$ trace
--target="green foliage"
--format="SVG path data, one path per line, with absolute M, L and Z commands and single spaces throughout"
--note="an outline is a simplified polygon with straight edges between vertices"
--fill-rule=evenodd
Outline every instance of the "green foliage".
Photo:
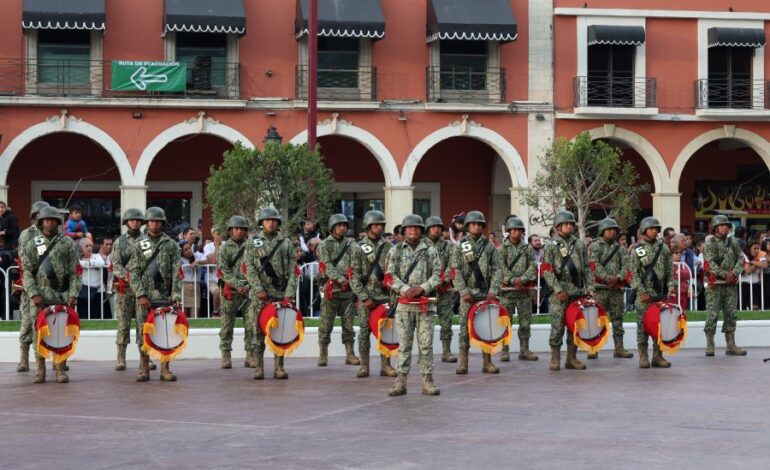
M 269 144 L 263 149 L 249 149 L 237 143 L 234 148 L 224 154 L 224 161 L 220 167 L 211 166 L 211 174 L 207 181 L 207 193 L 208 203 L 212 210 L 214 226 L 224 229 L 230 216 L 240 214 L 248 219 L 252 229 L 256 229 L 257 215 L 261 208 L 272 206 L 279 210 L 283 218 L 282 228 L 292 233 L 307 216 L 317 220 L 325 220 L 332 212 L 338 195 L 331 170 L 324 165 L 323 156 L 317 151 L 311 152 L 306 145 L 297 146 L 290 144 Z

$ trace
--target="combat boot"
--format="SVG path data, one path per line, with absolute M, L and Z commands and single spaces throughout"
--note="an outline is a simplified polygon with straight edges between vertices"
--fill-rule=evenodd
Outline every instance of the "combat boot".
M 443 351 L 441 361 L 449 363 L 456 363 L 458 359 L 451 352 L 451 339 L 442 340 Z
M 735 340 L 735 333 L 727 333 L 725 334 L 727 345 L 725 354 L 732 356 L 747 356 L 747 351 L 740 348 L 736 345 Z
M 661 368 L 667 368 L 671 367 L 671 363 L 665 359 L 662 354 L 662 351 L 656 342 L 653 346 L 653 358 L 651 363 L 652 367 Z
M 46 371 L 45 358 L 39 357 L 36 361 L 37 370 L 35 379 L 33 383 L 45 383 L 46 379 Z
M 500 360 L 502 362 L 510 362 L 510 357 L 509 346 L 507 345 L 503 345 Z
M 246 357 L 244 363 L 244 367 L 247 368 L 255 368 L 256 366 L 255 355 L 254 351 L 247 351 Z
M 593 352 L 595 353 L 588 353 L 587 355 L 587 359 L 593 360 L 598 359 L 598 352 Z
M 345 365 L 360 365 L 360 362 L 359 358 L 355 356 L 353 348 L 353 343 L 345 343 L 346 352 L 346 356 Z
M 576 356 L 577 352 L 577 346 L 573 344 L 572 345 L 568 344 L 567 347 L 567 357 L 565 363 L 565 369 L 581 370 L 585 370 L 586 368 L 585 364 L 578 360 Z
M 647 345 L 638 345 L 639 359 L 639 368 L 650 368 L 650 364 L 648 356 L 648 349 Z
M 149 365 L 148 370 L 149 370 L 153 371 L 157 369 L 157 365 L 151 360 L 149 359 L 149 355 L 148 358 L 148 363 Z
M 713 357 L 715 354 L 715 334 L 711 333 L 706 333 L 706 339 L 707 343 L 705 352 L 705 356 L 709 357 Z
M 127 345 L 118 345 L 117 361 L 115 368 L 116 371 L 124 371 L 126 368 L 126 353 Z
M 232 368 L 232 364 L 231 351 L 222 351 L 221 356 L 221 368 L 224 369 L 230 369 Z
M 560 371 L 560 347 L 555 347 L 551 346 L 551 359 L 549 367 L 551 371 Z
M 529 350 L 529 339 L 521 339 L 520 342 L 520 352 L 518 356 L 518 360 L 529 361 L 536 361 L 539 359 L 538 356 L 533 353 Z
M 68 364 L 67 366 L 66 360 L 61 363 L 63 372 L 64 371 L 67 372 L 70 370 Z
M 460 375 L 464 375 L 468 373 L 468 352 L 470 352 L 466 349 L 464 350 L 460 350 L 459 364 L 456 370 L 456 374 Z
M 406 378 L 407 378 L 406 374 L 398 374 L 397 380 L 392 388 L 389 392 L 389 396 L 401 396 L 407 394 L 406 382 Z
M 276 356 L 274 359 L 274 379 L 288 379 L 288 373 L 284 369 L 284 356 Z
M 176 381 L 177 377 L 170 371 L 170 361 L 166 362 L 162 362 L 161 367 L 160 380 L 169 382 Z
M 326 367 L 328 362 L 328 344 L 319 344 L 319 347 L 320 351 L 317 365 L 320 367 Z
M 25 346 L 20 346 L 20 361 L 17 367 L 16 372 L 29 372 L 29 347 Z
M 633 358 L 633 353 L 625 349 L 623 343 L 623 335 L 614 335 L 614 340 L 615 348 L 613 356 L 615 358 Z
M 362 353 L 361 358 L 361 364 L 356 376 L 356 377 L 360 378 L 364 378 L 369 377 L 369 368 L 370 358 Z
M 482 373 L 497 374 L 501 371 L 491 362 L 491 354 L 487 353 L 482 353 L 483 362 Z
M 387 377 L 397 377 L 397 373 L 395 369 L 391 365 L 390 358 L 386 356 L 381 354 L 381 363 L 380 376 Z
M 264 352 L 257 352 L 255 355 L 255 363 L 253 379 L 256 380 L 260 380 L 264 379 Z
M 54 366 L 56 373 L 56 383 L 69 383 L 69 378 L 66 372 L 66 361 L 64 361 L 59 364 Z
M 440 395 L 440 391 L 438 387 L 433 383 L 432 374 L 424 374 L 422 377 L 422 393 L 426 395 L 433 396 Z
M 140 354 L 140 364 L 136 379 L 137 382 L 145 382 L 150 380 L 149 371 L 150 371 L 149 364 L 149 357 L 146 353 L 142 352 Z

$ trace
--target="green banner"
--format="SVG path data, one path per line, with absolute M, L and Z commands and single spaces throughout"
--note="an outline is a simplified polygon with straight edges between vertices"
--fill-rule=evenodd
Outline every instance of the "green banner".
M 112 61 L 112 71 L 111 90 L 116 91 L 144 91 L 167 92 L 182 92 L 186 90 L 187 78 L 186 64 L 178 62 L 152 61 Z

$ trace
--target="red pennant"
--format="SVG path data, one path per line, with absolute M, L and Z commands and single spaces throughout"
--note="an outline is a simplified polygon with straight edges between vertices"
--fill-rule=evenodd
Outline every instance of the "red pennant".
M 596 270 L 596 266 L 594 261 L 590 261 L 589 264 L 589 265 L 591 272 L 595 272 Z
M 319 273 L 321 274 L 325 274 L 326 272 L 326 267 L 325 263 L 321 262 L 319 262 Z
M 393 282 L 393 278 L 391 274 L 390 273 L 386 273 L 383 280 L 383 286 L 388 290 L 392 289 Z
M 242 263 L 241 266 L 241 272 L 244 274 L 248 273 L 247 272 L 247 267 L 245 263 Z
M 81 276 L 83 273 L 83 268 L 79 263 L 75 268 L 75 273 L 77 276 Z
M 181 267 L 180 267 L 177 274 L 179 279 L 182 280 L 184 280 L 184 273 Z
M 540 266 L 540 273 L 541 275 L 548 272 L 553 272 L 553 268 L 549 263 L 543 262 Z
M 295 265 L 295 276 L 300 277 L 302 276 L 302 272 L 300 268 L 298 268 L 300 267 Z

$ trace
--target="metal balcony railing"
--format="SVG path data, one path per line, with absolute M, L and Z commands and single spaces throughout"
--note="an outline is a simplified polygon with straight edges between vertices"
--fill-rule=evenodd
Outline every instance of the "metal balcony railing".
M 695 82 L 696 109 L 767 109 L 766 94 L 766 81 L 760 80 L 734 78 L 700 79 Z
M 319 100 L 360 101 L 377 101 L 377 67 L 362 66 L 354 68 L 320 68 L 317 73 L 317 91 Z M 302 100 L 308 99 L 308 80 L 309 74 L 307 65 L 297 65 L 295 76 L 295 98 Z
M 657 106 L 656 85 L 656 78 L 616 77 L 605 77 L 580 76 L 574 78 L 573 84 L 574 92 L 574 107 L 641 108 L 653 108 Z
M 470 67 L 452 67 L 428 66 L 426 73 L 426 99 L 430 102 L 456 102 L 479 103 L 500 103 L 505 101 L 506 86 L 505 77 L 505 68 L 490 68 L 482 69 Z

